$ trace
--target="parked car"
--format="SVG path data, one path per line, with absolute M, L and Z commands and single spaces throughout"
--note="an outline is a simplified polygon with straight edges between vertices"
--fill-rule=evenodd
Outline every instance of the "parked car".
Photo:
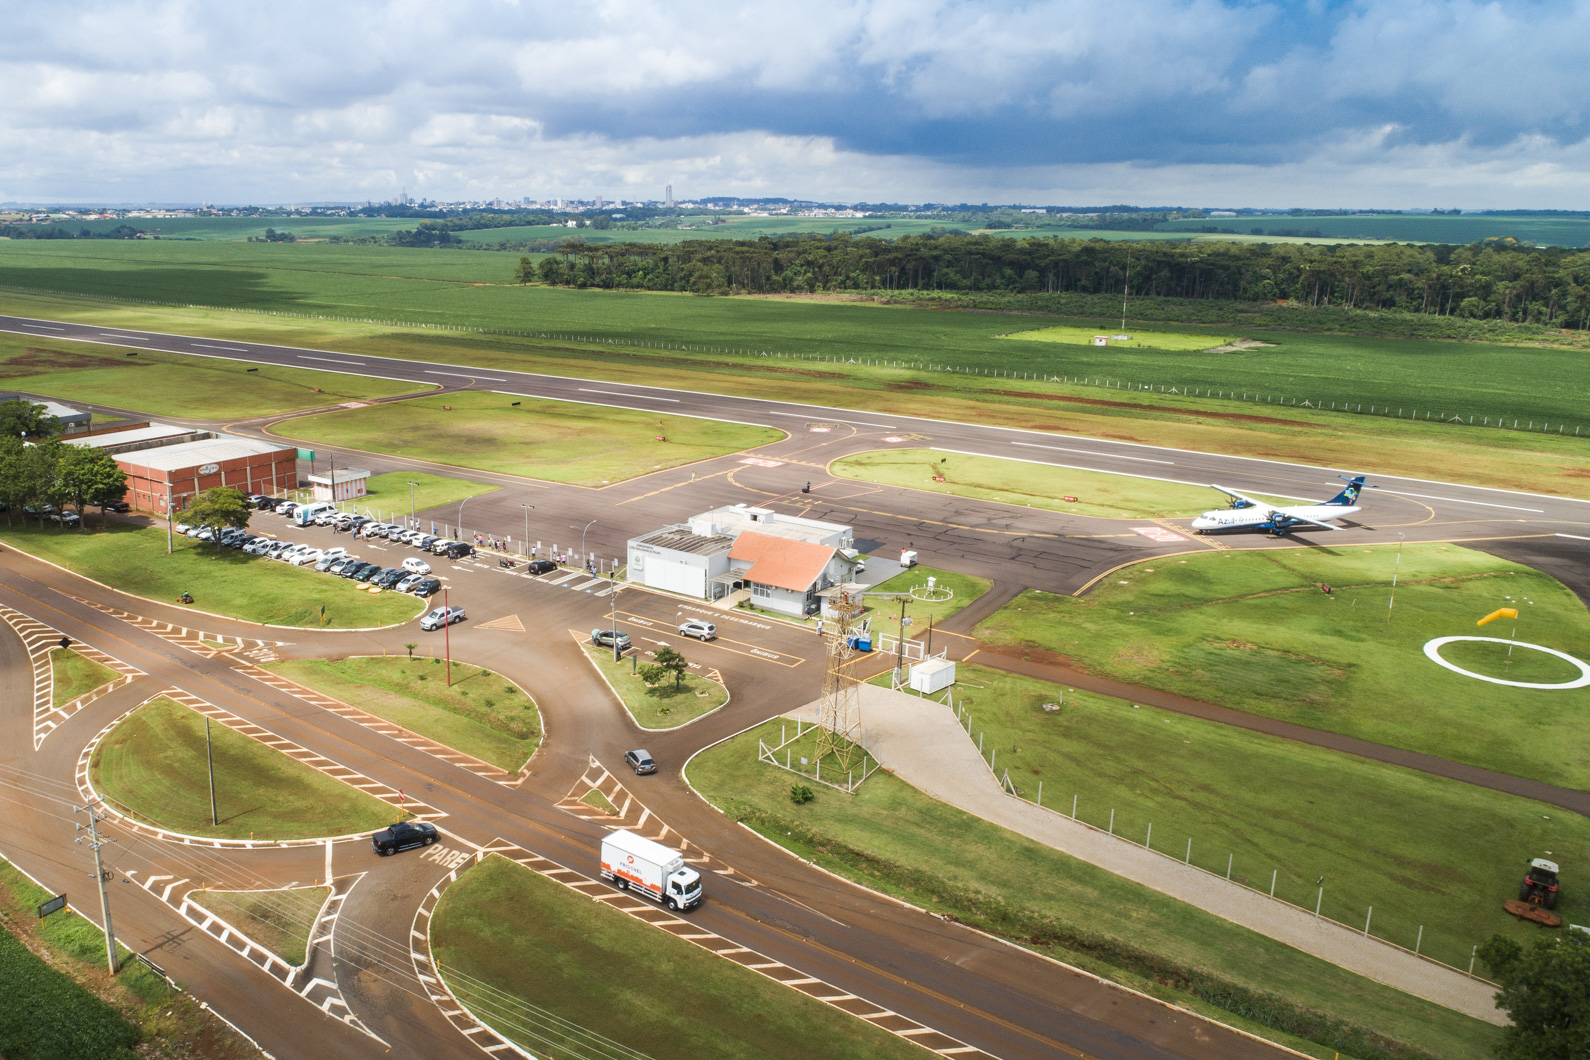
M 475 550 L 474 546 L 467 543 L 455 542 L 448 546 L 443 553 L 447 558 L 455 560 L 475 554 Z
M 399 568 L 389 568 L 376 578 L 372 579 L 372 583 L 383 589 L 393 589 L 399 581 L 412 576 L 410 573 Z
M 613 648 L 615 637 L 620 651 L 628 650 L 632 644 L 629 634 L 619 631 L 597 629 L 591 632 L 591 641 L 595 646 Z
M 216 536 L 215 531 L 207 527 L 198 530 L 192 535 L 195 539 L 206 543 L 214 541 Z
M 370 563 L 364 568 L 352 576 L 356 581 L 363 582 L 375 582 L 377 578 L 385 572 L 385 568 L 378 564 Z
M 417 557 L 408 557 L 403 560 L 401 565 L 404 569 L 414 573 L 423 575 L 431 573 L 431 566 L 425 561 Z
M 261 554 L 271 559 L 276 559 L 280 557 L 281 553 L 287 549 L 291 543 L 282 541 L 274 541 L 269 544 L 262 550 Z
M 320 549 L 314 548 L 305 548 L 290 558 L 289 562 L 293 565 L 298 566 L 312 565 L 318 562 L 322 554 Z
M 428 846 L 436 842 L 438 835 L 437 828 L 426 822 L 415 821 L 396 823 L 372 834 L 372 847 L 379 856 L 389 856 L 399 851 L 421 846 Z
M 416 547 L 423 551 L 430 551 L 432 547 L 437 541 L 441 539 L 434 535 L 422 535 L 415 543 Z
M 359 572 L 373 565 L 369 562 L 350 558 L 342 564 L 336 573 L 346 579 L 355 579 Z
M 634 749 L 626 752 L 624 756 L 625 763 L 630 766 L 637 775 L 644 775 L 656 773 L 656 764 L 649 752 L 643 749 Z
M 412 594 L 419 597 L 429 597 L 440 591 L 442 587 L 440 580 L 430 577 L 425 577 L 411 588 Z
M 420 574 L 409 572 L 398 581 L 391 587 L 398 592 L 408 592 L 422 580 L 424 576 Z
M 130 511 L 130 505 L 124 501 L 107 501 L 100 505 L 102 511 L 108 511 L 120 513 L 125 513 Z
M 430 544 L 425 546 L 427 550 L 439 555 L 445 554 L 449 547 L 457 543 L 451 539 L 443 537 L 437 537 L 432 539 Z
M 195 528 L 183 522 L 177 522 L 174 527 L 175 532 L 186 536 L 190 534 Z M 31 508 L 24 508 L 25 512 L 32 514 Z
M 349 557 L 338 557 L 333 559 L 329 566 L 325 567 L 325 572 L 334 575 L 340 575 L 343 569 L 357 563 L 358 561 Z
M 422 617 L 420 621 L 420 626 L 422 630 L 432 631 L 461 621 L 465 618 L 465 610 L 461 607 L 439 607 Z
M 384 532 L 382 536 L 388 540 L 400 542 L 405 534 L 411 532 L 407 530 L 402 526 L 398 524 L 391 524 Z
M 677 632 L 680 636 L 694 637 L 703 641 L 715 639 L 717 632 L 715 625 L 709 622 L 698 620 L 690 620 L 679 625 Z
M 297 502 L 289 501 L 284 501 L 277 504 L 274 509 L 275 513 L 290 518 L 298 506 Z
M 57 511 L 49 513 L 47 517 L 50 521 L 62 524 L 68 526 L 74 526 L 81 522 L 80 517 L 75 513 L 67 511 Z
M 412 544 L 417 541 L 425 535 L 423 531 L 416 529 L 403 530 L 393 539 L 405 544 Z
M 533 561 L 526 568 L 529 573 L 538 576 L 558 569 L 557 565 L 554 561 L 542 559 Z
M 359 528 L 357 532 L 358 536 L 367 539 L 378 536 L 383 531 L 387 524 L 376 522 L 370 522 Z

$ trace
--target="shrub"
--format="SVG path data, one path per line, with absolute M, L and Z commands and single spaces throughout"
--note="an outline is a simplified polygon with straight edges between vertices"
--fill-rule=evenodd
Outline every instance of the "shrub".
M 792 785 L 789 794 L 790 801 L 794 804 L 801 805 L 815 800 L 815 794 L 810 786 L 802 784 Z

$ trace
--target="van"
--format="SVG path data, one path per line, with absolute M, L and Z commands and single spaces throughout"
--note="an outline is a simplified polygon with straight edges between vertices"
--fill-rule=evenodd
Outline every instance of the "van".
M 317 502 L 297 507 L 292 513 L 291 518 L 294 523 L 301 526 L 306 526 L 315 522 L 317 517 L 326 513 L 335 512 L 336 506 L 330 502 Z

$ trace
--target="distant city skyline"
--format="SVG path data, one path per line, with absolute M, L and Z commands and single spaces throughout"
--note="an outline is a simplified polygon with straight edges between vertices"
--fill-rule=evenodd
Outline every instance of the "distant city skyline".
M 531 197 L 666 199 L 668 185 L 749 197 L 774 193 L 824 202 L 1197 203 L 1277 208 L 1316 203 L 1343 208 L 1578 208 L 1590 201 L 1590 135 L 1582 115 L 1589 79 L 1579 46 L 1590 27 L 1590 0 L 1487 4 L 1466 0 L 1357 0 L 1343 5 L 1262 0 L 1114 0 L 1110 3 L 815 0 L 799 5 L 618 1 L 595 6 L 468 0 L 432 9 L 368 0 L 332 5 L 270 0 L 253 5 L 197 5 L 178 0 L 100 0 L 76 8 L 17 0 L 0 47 L 0 201 L 81 203 L 363 201 L 396 195 L 452 201 Z

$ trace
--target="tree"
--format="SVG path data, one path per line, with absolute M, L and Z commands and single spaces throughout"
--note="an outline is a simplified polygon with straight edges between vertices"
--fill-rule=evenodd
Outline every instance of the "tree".
M 682 678 L 689 665 L 684 656 L 671 647 L 664 645 L 655 652 L 655 667 L 663 672 L 660 677 L 671 672 L 675 678 L 675 691 L 679 690 Z
M 61 420 L 48 412 L 45 406 L 20 399 L 12 399 L 0 403 L 0 435 L 33 440 L 55 437 L 63 431 Z
M 1498 1007 L 1509 1014 L 1512 1024 L 1505 1029 L 1496 1054 L 1504 1060 L 1538 1060 L 1543 1057 L 1582 1057 L 1590 1055 L 1590 936 L 1571 930 L 1563 936 L 1538 939 L 1528 948 L 1497 934 L 1479 947 L 1478 957 L 1485 962 L 1502 988 L 1496 997 Z
M 102 526 L 104 522 L 103 504 L 123 499 L 127 491 L 127 476 L 107 451 L 91 446 L 71 446 L 63 453 L 60 468 L 60 485 L 65 495 L 71 498 L 80 517 L 79 528 L 87 524 L 83 517 L 86 505 L 93 504 L 101 507 Z
M 8 525 L 12 525 L 13 516 L 29 499 L 26 486 L 27 449 L 18 437 L 0 436 L 0 504 L 5 507 Z
M 185 511 L 185 518 L 196 525 L 210 525 L 218 528 L 225 527 L 244 529 L 248 526 L 251 510 L 241 491 L 228 487 L 217 487 L 205 491 L 196 497 Z M 217 552 L 221 548 L 220 535 L 216 533 Z

